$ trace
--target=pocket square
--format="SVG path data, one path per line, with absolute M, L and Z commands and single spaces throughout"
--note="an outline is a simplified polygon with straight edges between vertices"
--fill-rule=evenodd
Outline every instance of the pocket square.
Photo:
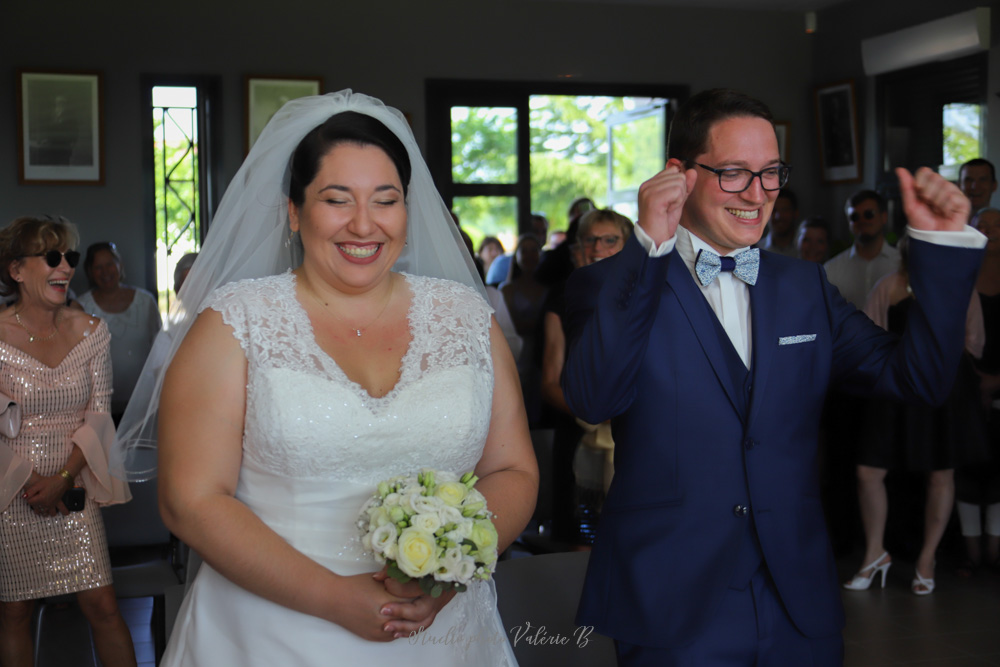
M 816 334 L 800 334 L 802 335 L 785 336 L 779 337 L 778 342 L 779 346 L 799 344 L 802 343 L 811 342 L 815 340 L 817 336 Z

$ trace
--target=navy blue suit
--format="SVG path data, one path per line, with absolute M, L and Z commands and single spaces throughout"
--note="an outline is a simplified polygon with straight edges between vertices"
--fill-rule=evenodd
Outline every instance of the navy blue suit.
M 917 304 L 903 339 L 883 331 L 839 295 L 819 265 L 763 252 L 757 284 L 749 288 L 752 326 L 752 364 L 748 372 L 678 253 L 652 259 L 633 236 L 619 254 L 574 273 L 567 288 L 569 353 L 562 382 L 566 398 L 575 415 L 594 424 L 613 417 L 616 473 L 605 503 L 576 622 L 622 641 L 649 647 L 680 647 L 695 639 L 715 612 L 728 588 L 744 586 L 763 564 L 793 624 L 807 638 L 839 634 L 844 622 L 837 575 L 820 502 L 817 467 L 818 424 L 827 388 L 835 384 L 855 392 L 932 403 L 942 402 L 952 384 L 963 347 L 965 314 L 982 252 L 911 241 L 912 284 Z

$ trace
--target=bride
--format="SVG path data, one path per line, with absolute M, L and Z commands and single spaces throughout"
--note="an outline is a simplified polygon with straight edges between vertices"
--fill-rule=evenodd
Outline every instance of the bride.
M 495 519 L 501 552 L 521 532 L 534 507 L 538 478 L 513 359 L 475 279 L 474 272 L 402 115 L 367 96 L 345 92 L 289 102 L 269 123 L 228 190 L 203 249 L 179 297 L 186 304 L 201 304 L 195 319 L 172 328 L 169 367 L 147 385 L 149 400 L 130 403 L 121 431 L 118 464 L 143 477 L 142 437 L 158 422 L 160 507 L 167 526 L 205 560 L 181 608 L 162 665 L 330 665 L 399 658 L 409 665 L 503 665 L 515 662 L 497 613 L 493 582 L 477 582 L 464 593 L 427 597 L 414 582 L 404 585 L 387 577 L 361 548 L 355 521 L 359 509 L 380 480 L 426 467 L 462 472 L 473 468 Z

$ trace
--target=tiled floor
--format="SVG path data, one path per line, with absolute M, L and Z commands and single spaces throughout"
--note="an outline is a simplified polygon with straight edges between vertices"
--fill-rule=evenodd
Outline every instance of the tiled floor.
M 886 588 L 859 592 L 845 591 L 843 597 L 847 618 L 845 637 L 846 667 L 880 667 L 894 665 L 933 667 L 1000 667 L 1000 572 L 982 572 L 968 580 L 954 574 L 953 566 L 941 564 L 936 575 L 938 587 L 932 595 L 923 597 L 914 596 L 909 589 L 913 568 L 912 563 L 897 560 L 890 571 Z M 46 608 L 43 616 L 38 665 L 42 667 L 94 667 L 96 662 L 85 622 L 74 604 Z M 152 611 L 152 598 L 120 599 L 121 609 L 131 629 L 140 667 L 154 667 L 154 648 L 149 628 Z M 859 555 L 839 562 L 842 578 L 848 578 L 861 561 Z
M 952 567 L 940 563 L 935 577 L 937 586 L 932 596 L 917 597 L 910 592 L 909 585 L 913 577 L 913 563 L 896 561 L 889 572 L 886 588 L 863 591 L 844 591 L 843 598 L 847 619 L 845 634 L 846 667 L 879 667 L 887 665 L 920 665 L 930 667 L 967 667 L 1000 666 L 1000 572 L 982 571 L 972 578 L 959 578 Z M 847 579 L 860 562 L 860 558 L 839 563 L 843 578 Z

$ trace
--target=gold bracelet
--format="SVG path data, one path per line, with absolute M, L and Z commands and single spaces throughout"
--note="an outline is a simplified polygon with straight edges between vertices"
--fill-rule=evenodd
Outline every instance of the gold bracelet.
M 60 470 L 58 474 L 63 477 L 66 481 L 70 483 L 71 487 L 74 483 L 74 477 L 69 471 L 65 469 Z

